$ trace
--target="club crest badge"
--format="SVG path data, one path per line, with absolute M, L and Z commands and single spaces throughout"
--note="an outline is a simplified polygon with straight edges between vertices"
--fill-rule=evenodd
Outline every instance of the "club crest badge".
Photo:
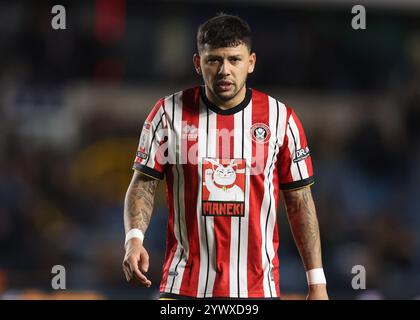
M 271 136 L 271 132 L 269 128 L 266 124 L 262 123 L 255 123 L 251 128 L 251 136 L 254 141 L 258 143 L 264 143 L 268 142 Z

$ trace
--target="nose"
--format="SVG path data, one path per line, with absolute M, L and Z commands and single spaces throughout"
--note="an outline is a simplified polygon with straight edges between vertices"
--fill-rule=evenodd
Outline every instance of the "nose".
M 223 76 L 227 76 L 230 75 L 229 62 L 226 58 L 224 61 L 223 59 L 223 62 L 220 67 L 219 74 Z

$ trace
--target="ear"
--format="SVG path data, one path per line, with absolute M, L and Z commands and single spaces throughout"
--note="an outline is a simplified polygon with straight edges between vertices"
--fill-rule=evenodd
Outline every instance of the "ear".
M 252 73 L 254 70 L 256 62 L 256 54 L 254 52 L 249 55 L 249 62 L 248 73 Z
M 200 55 L 197 53 L 196 52 L 193 56 L 193 64 L 196 71 L 199 75 L 203 74 L 201 72 Z

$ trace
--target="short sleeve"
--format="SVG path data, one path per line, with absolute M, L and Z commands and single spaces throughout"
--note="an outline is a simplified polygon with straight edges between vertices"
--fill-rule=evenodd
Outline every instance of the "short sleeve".
M 133 169 L 156 179 L 163 179 L 166 162 L 164 148 L 164 144 L 167 139 L 167 134 L 166 119 L 164 105 L 164 99 L 160 99 L 155 105 L 145 121 L 141 132 L 137 151 L 133 167 Z
M 285 130 L 283 142 L 278 156 L 277 167 L 279 174 L 280 189 L 285 190 L 297 189 L 314 183 L 313 170 L 311 156 L 306 136 L 302 125 L 294 110 L 288 107 Z

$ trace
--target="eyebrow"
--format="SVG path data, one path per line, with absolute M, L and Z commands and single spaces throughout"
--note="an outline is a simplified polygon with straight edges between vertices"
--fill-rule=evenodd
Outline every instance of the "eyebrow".
M 206 57 L 209 59 L 214 58 L 221 58 L 223 57 L 219 55 L 210 54 Z M 244 56 L 241 54 L 237 54 L 233 55 L 230 55 L 226 58 L 241 58 Z

